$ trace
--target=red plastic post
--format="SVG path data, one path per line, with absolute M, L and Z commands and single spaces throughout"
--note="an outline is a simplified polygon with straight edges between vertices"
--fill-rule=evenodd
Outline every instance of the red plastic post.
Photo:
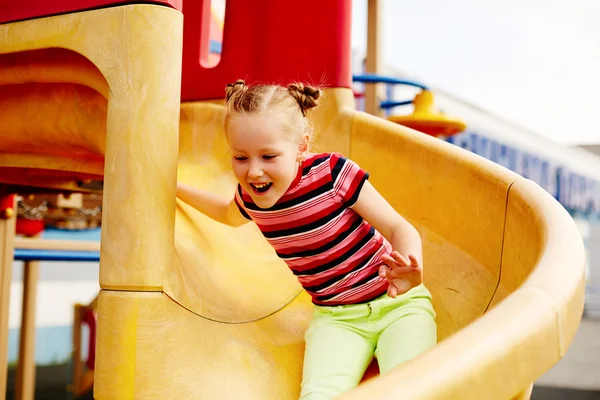
M 93 370 L 95 365 L 95 358 L 96 336 L 96 315 L 94 311 L 90 308 L 88 308 L 83 315 L 82 319 L 82 323 L 88 324 L 89 329 L 88 352 L 87 359 L 85 363 L 88 369 Z

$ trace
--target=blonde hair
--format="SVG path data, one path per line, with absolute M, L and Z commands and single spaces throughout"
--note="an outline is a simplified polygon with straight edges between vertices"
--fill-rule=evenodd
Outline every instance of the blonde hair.
M 308 111 L 318 105 L 318 100 L 322 93 L 320 89 L 299 83 L 293 83 L 285 87 L 277 85 L 265 85 L 247 86 L 243 80 L 238 80 L 234 83 L 228 84 L 226 88 L 226 102 L 225 131 L 227 135 L 230 118 L 238 114 L 248 114 L 273 113 L 280 116 L 281 121 L 287 129 L 289 134 L 300 140 L 303 134 L 308 134 L 312 140 L 313 131 L 306 116 Z

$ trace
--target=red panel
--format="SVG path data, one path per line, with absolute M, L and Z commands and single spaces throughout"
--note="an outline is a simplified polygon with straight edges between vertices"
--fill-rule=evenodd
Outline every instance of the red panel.
M 266 0 L 227 0 L 226 5 L 223 41 L 223 50 L 220 63 L 212 69 L 202 68 L 200 60 L 208 58 L 208 34 L 210 13 L 209 0 L 186 0 L 184 7 L 184 35 L 182 101 L 214 99 L 223 98 L 225 85 L 241 77 L 248 82 L 271 82 L 285 84 L 297 80 L 327 87 L 351 87 L 351 53 L 350 40 L 351 18 L 351 0 L 304 0 L 300 1 Z
M 86 323 L 89 327 L 88 350 L 88 356 L 85 364 L 89 370 L 93 370 L 95 366 L 95 359 L 96 337 L 96 333 L 97 317 L 92 309 L 88 308 L 85 312 L 82 318 L 82 323 Z M 80 327 L 76 327 L 76 329 L 80 329 Z
M 15 196 L 14 194 L 0 194 L 0 219 L 7 219 L 13 217 L 15 214 L 14 206 Z
M 144 1 L 110 0 L 30 0 L 26 1 L 20 0 L 0 0 L 0 24 L 4 23 L 17 21 L 62 14 L 66 14 L 75 12 L 128 4 L 149 3 L 168 6 L 176 9 L 181 10 L 183 0 L 156 0 Z

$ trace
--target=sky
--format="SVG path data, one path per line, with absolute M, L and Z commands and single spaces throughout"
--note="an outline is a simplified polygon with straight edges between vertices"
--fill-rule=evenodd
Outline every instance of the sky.
M 552 141 L 566 145 L 600 143 L 600 122 L 594 119 L 600 117 L 600 0 L 411 0 L 379 0 L 381 11 L 382 37 L 381 50 L 383 63 L 399 70 L 433 88 L 437 88 L 481 107 L 498 116 L 531 130 Z M 366 49 L 367 0 L 353 0 L 352 48 L 360 53 Z

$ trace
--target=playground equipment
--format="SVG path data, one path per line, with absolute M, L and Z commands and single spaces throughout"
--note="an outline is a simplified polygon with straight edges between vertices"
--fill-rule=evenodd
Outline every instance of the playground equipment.
M 383 376 L 372 377 L 343 399 L 529 399 L 531 383 L 564 355 L 577 329 L 583 307 L 583 247 L 575 225 L 565 210 L 540 187 L 501 167 L 440 140 L 354 110 L 350 70 L 350 0 L 292 2 L 228 0 L 220 64 L 207 70 L 200 63 L 208 56 L 208 42 L 203 35 L 209 1 L 186 1 L 184 33 L 179 5 L 102 3 L 103 9 L 65 10 L 50 13 L 12 2 L 17 12 L 0 26 L 0 57 L 0 118 L 10 123 L 0 126 L 0 182 L 8 183 L 1 194 L 8 195 L 19 185 L 80 191 L 82 179 L 104 179 L 103 219 L 94 396 L 98 399 L 131 398 L 203 398 L 294 399 L 299 393 L 304 331 L 311 314 L 311 302 L 253 225 L 233 229 L 217 223 L 175 201 L 175 178 L 221 193 L 234 193 L 222 125 L 224 84 L 239 77 L 252 81 L 317 80 L 327 86 L 322 102 L 310 119 L 319 133 L 317 150 L 342 152 L 371 173 L 371 182 L 420 232 L 424 242 L 425 281 L 434 297 L 440 343 L 433 350 Z M 0 323 L 6 319 L 7 256 L 12 260 L 14 217 L 0 221 L 2 289 Z M 302 20 L 302 30 L 290 25 L 290 16 L 320 15 Z M 38 109 L 35 119 L 27 110 Z
M 390 115 L 387 119 L 393 122 L 430 135 L 435 137 L 442 136 L 448 137 L 466 130 L 466 124 L 458 118 L 441 113 L 434 105 L 434 96 L 432 92 L 428 87 L 416 82 L 375 75 L 375 74 L 354 75 L 353 81 L 372 84 L 377 83 L 384 83 L 390 85 L 403 85 L 416 87 L 423 90 L 412 100 L 401 101 L 385 100 L 380 102 L 380 107 L 387 110 L 400 106 L 410 105 L 414 106 L 413 112 L 409 115 Z
M 15 391 L 17 399 L 33 399 L 35 391 L 35 308 L 37 297 L 37 279 L 39 271 L 39 261 L 99 261 L 99 243 L 86 241 L 51 240 L 37 238 L 15 237 L 15 231 L 6 233 L 8 237 L 13 236 L 13 260 L 18 261 L 24 261 L 24 268 L 22 310 L 16 383 Z M 80 358 L 79 346 L 74 346 L 74 361 L 73 392 L 77 394 L 83 393 L 84 388 L 89 388 L 93 378 L 88 371 L 82 372 Z M 95 300 L 89 306 L 75 305 L 75 313 L 74 334 L 73 342 L 79 344 L 80 340 L 80 333 L 79 328 L 83 317 L 90 327 L 90 331 L 95 333 L 95 325 L 91 326 L 95 320 L 95 315 L 89 313 L 95 311 Z M 12 260 L 9 266 L 4 266 L 5 272 L 12 267 Z M 94 354 L 89 349 L 87 354 Z M 95 339 L 91 337 L 90 344 Z
M 37 279 L 40 261 L 68 262 L 73 261 L 98 262 L 100 246 L 98 241 L 46 239 L 32 236 L 40 236 L 45 230 L 46 222 L 60 219 L 56 208 L 49 210 L 46 200 L 36 207 L 27 206 L 23 198 L 17 197 L 18 208 L 16 230 L 17 236 L 14 240 L 14 261 L 24 261 L 24 293 L 22 303 L 22 322 L 20 332 L 19 358 L 17 364 L 16 395 L 18 399 L 32 398 L 35 391 L 35 305 L 37 301 Z M 76 396 L 83 395 L 92 388 L 95 356 L 95 342 L 97 297 L 88 305 L 74 304 L 72 365 L 73 375 L 72 384 L 68 385 L 68 390 Z M 63 196 L 57 196 L 58 206 L 76 212 L 67 212 L 71 216 L 81 210 L 82 205 L 81 198 L 65 201 Z M 87 324 L 89 333 L 87 355 L 87 361 L 81 362 L 81 324 Z M 90 212 L 84 210 L 84 214 Z

